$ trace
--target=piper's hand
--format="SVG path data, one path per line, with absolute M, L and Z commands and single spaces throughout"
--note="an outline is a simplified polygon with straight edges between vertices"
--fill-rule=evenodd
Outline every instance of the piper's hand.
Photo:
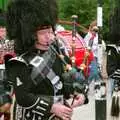
M 77 94 L 79 95 L 74 95 L 76 96 L 72 98 L 74 99 L 72 105 L 71 106 L 72 108 L 77 107 L 83 104 L 84 104 L 85 100 L 85 96 L 82 94 Z
M 51 109 L 51 113 L 55 114 L 57 116 L 63 120 L 70 120 L 70 119 L 72 115 L 73 109 L 64 105 L 63 105 L 60 103 L 57 103 L 53 104 L 53 105 Z
M 7 103 L 1 106 L 0 107 L 0 112 L 4 112 L 2 113 L 7 112 L 10 110 L 11 104 L 9 103 Z

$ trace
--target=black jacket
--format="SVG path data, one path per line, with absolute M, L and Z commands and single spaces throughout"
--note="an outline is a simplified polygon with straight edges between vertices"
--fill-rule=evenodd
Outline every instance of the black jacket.
M 106 48 L 107 52 L 107 70 L 108 76 L 112 75 L 115 71 L 116 70 L 120 68 L 120 52 L 117 48 L 116 46 L 107 46 L 107 50 Z
M 39 76 L 35 78 L 37 82 L 37 84 L 35 84 L 35 83 L 31 78 L 32 69 L 33 69 L 29 63 L 29 61 L 37 55 L 36 50 L 35 51 L 31 51 L 25 54 L 20 57 L 13 58 L 12 61 L 11 59 L 7 65 L 7 74 L 10 80 L 13 84 L 16 98 L 16 110 L 15 114 L 18 115 L 13 119 L 19 120 L 23 120 L 24 117 L 24 120 L 31 120 L 34 118 L 36 120 L 40 119 L 47 120 L 50 115 L 50 111 L 51 107 L 54 102 L 54 98 L 55 94 L 54 87 L 51 82 L 47 77 L 43 79 L 39 74 Z M 62 78 L 62 73 L 64 73 L 63 64 L 61 61 L 61 60 L 56 54 L 55 60 L 51 68 L 55 73 L 57 75 L 60 77 L 60 80 L 63 84 L 64 82 Z M 68 97 L 68 94 L 73 92 L 73 90 L 71 86 L 72 84 L 71 85 L 66 87 L 67 86 L 63 85 L 62 89 L 58 90 L 56 94 L 57 95 L 64 96 L 64 98 Z M 39 54 L 40 57 L 43 54 Z M 17 113 L 21 113 L 21 115 L 19 114 Z

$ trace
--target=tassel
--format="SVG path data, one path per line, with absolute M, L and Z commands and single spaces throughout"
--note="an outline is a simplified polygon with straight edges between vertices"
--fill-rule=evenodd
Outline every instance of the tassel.
M 111 112 L 111 116 L 115 116 L 115 96 L 113 96 L 112 99 Z
M 117 98 L 116 103 L 116 108 L 115 109 L 116 113 L 116 117 L 119 117 L 119 96 L 117 96 L 116 100 Z
M 113 96 L 112 101 L 111 112 L 111 116 L 118 117 L 119 117 L 119 109 L 120 111 L 119 102 L 119 96 Z

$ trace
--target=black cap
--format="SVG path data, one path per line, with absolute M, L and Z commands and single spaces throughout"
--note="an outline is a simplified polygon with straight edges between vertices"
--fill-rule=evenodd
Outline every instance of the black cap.
M 36 30 L 41 28 L 44 26 L 52 26 L 53 30 L 56 24 L 57 20 L 57 5 L 56 0 L 13 0 L 8 4 L 7 15 L 7 34 L 9 35 L 7 35 L 10 40 L 12 39 L 15 40 L 15 52 L 16 50 L 18 54 L 20 49 L 21 52 L 22 50 L 22 54 L 24 52 L 33 46 L 35 41 L 35 37 Z

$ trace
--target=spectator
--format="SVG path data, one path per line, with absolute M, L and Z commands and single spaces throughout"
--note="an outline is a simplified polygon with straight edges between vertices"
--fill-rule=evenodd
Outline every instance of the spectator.
M 11 101 L 12 101 L 9 93 L 10 93 L 9 89 L 7 88 L 5 83 L 6 83 L 5 67 L 4 60 L 4 47 L 3 49 L 4 45 L 4 41 L 6 38 L 6 22 L 5 11 L 4 13 L 1 9 L 0 11 L 0 53 L 1 51 L 0 58 L 0 118 L 1 120 L 3 116 L 4 118 L 4 120 L 10 120 L 10 110 L 9 112 L 11 105 Z
M 98 30 L 99 30 L 97 26 L 96 27 L 97 24 L 95 20 L 91 25 L 90 24 L 89 30 L 87 34 L 84 38 L 85 41 L 88 49 L 92 51 L 94 56 L 94 60 L 91 62 L 90 66 L 90 70 L 89 74 L 88 81 L 91 82 L 91 80 L 96 80 L 94 81 L 99 80 L 98 64 L 97 62 L 98 56 Z

